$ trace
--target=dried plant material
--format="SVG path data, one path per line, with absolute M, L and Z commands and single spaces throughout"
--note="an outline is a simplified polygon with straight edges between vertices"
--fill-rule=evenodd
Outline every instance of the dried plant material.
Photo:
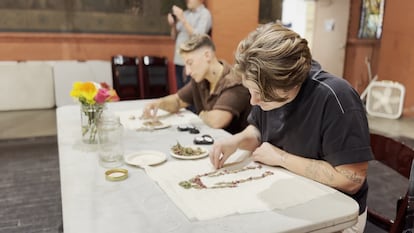
M 180 186 L 186 189 L 192 189 L 190 188 L 199 189 L 207 189 L 230 188 L 234 188 L 239 186 L 237 185 L 247 182 L 258 180 L 274 174 L 272 171 L 265 171 L 260 175 L 256 176 L 252 176 L 242 179 L 235 180 L 229 181 L 224 181 L 218 182 L 211 186 L 207 186 L 202 182 L 201 177 L 213 177 L 224 176 L 229 174 L 233 174 L 243 172 L 249 170 L 262 169 L 261 164 L 256 166 L 248 166 L 240 169 L 232 170 L 226 170 L 220 171 L 218 170 L 202 174 L 197 175 L 193 177 L 188 180 L 186 180 L 179 182 Z
M 153 120 L 144 122 L 143 121 L 143 125 L 149 127 L 155 127 L 162 126 L 163 124 L 161 121 L 157 120 Z
M 202 154 L 204 151 L 199 147 L 194 148 L 192 147 L 186 147 L 182 146 L 178 141 L 177 144 L 172 147 L 171 149 L 174 154 L 182 156 L 196 156 Z

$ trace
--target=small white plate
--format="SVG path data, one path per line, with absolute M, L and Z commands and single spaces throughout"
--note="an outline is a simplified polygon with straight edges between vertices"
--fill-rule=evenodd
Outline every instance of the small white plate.
M 187 156 L 176 154 L 171 150 L 170 149 L 170 154 L 174 157 L 180 159 L 190 160 L 194 159 L 198 159 L 203 158 L 209 155 L 209 152 L 204 148 L 199 146 L 195 146 L 191 145 L 192 146 L 184 146 L 186 147 L 190 147 L 194 149 L 199 148 L 201 149 L 202 153 L 198 155 Z
M 143 151 L 139 151 L 126 155 L 124 158 L 125 162 L 128 164 L 141 167 L 144 166 L 148 166 L 157 165 L 165 161 L 167 156 L 163 153 L 158 151 L 152 150 L 141 150 Z

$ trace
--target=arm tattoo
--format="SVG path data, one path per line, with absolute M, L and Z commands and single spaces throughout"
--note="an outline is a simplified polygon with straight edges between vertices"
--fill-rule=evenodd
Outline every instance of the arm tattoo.
M 358 184 L 362 184 L 364 180 L 363 177 L 362 177 L 355 172 L 354 171 L 344 170 L 337 170 L 348 179 L 354 183 Z
M 331 184 L 332 183 L 334 179 L 334 175 L 332 171 L 324 166 L 322 161 L 315 160 L 311 160 L 307 167 L 305 169 L 305 173 L 307 177 L 319 182 L 327 184 Z

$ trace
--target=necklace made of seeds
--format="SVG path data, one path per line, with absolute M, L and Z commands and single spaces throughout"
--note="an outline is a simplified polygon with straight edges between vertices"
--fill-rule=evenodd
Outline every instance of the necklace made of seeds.
M 256 166 L 249 166 L 239 169 L 234 170 L 230 170 L 214 171 L 199 175 L 197 175 L 192 178 L 191 179 L 179 182 L 180 186 L 186 189 L 194 188 L 197 189 L 206 189 L 229 188 L 233 188 L 238 186 L 238 184 L 247 182 L 255 180 L 261 179 L 274 174 L 274 173 L 270 171 L 266 171 L 258 176 L 253 176 L 243 179 L 225 182 L 218 182 L 211 186 L 207 186 L 202 182 L 201 177 L 215 177 L 222 176 L 228 174 L 233 174 L 243 172 L 249 170 L 260 169 L 262 168 L 261 164 Z

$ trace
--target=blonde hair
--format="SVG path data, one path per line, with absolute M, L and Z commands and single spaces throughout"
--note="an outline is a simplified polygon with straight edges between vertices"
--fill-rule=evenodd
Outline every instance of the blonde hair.
M 285 101 L 286 97 L 279 96 L 276 92 L 277 89 L 287 91 L 303 83 L 307 77 L 311 67 L 312 57 L 306 39 L 301 38 L 297 33 L 284 27 L 277 23 L 268 23 L 258 28 L 252 32 L 243 40 L 239 44 L 235 56 L 235 70 L 242 75 L 243 79 L 254 82 L 260 89 L 262 99 L 265 101 Z
M 211 49 L 213 51 L 215 51 L 215 46 L 211 39 L 208 35 L 204 34 L 193 34 L 190 38 L 179 46 L 179 52 L 180 54 L 184 53 L 188 53 L 196 50 L 202 47 L 207 47 Z

